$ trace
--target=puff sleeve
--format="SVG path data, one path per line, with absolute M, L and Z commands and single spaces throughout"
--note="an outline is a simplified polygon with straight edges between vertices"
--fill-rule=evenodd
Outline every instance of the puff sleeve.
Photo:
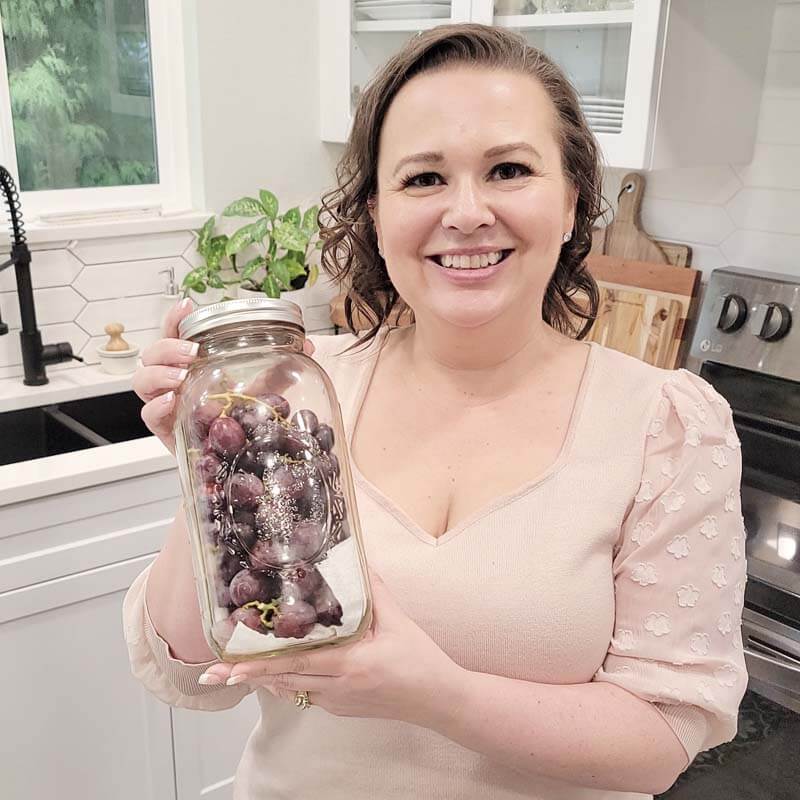
M 741 452 L 728 404 L 706 381 L 683 369 L 665 380 L 647 428 L 641 484 L 624 521 L 614 553 L 615 623 L 608 654 L 593 680 L 611 682 L 654 704 L 681 742 L 691 763 L 697 753 L 731 739 L 736 735 L 738 706 L 748 684 L 741 635 L 741 615 L 746 577 L 745 534 L 740 500 Z

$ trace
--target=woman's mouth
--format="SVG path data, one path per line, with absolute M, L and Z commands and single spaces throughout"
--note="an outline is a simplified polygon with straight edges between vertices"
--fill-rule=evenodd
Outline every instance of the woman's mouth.
M 471 254 L 450 254 L 429 256 L 429 259 L 442 268 L 455 271 L 462 271 L 483 270 L 503 262 L 513 250 L 509 249 L 504 249 L 477 255 Z

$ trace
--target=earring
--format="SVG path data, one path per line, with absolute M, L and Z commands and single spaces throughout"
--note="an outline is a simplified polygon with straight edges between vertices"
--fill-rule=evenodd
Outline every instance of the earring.
M 572 237 L 572 233 L 568 232 L 563 235 L 562 239 L 563 243 L 566 243 L 570 241 Z

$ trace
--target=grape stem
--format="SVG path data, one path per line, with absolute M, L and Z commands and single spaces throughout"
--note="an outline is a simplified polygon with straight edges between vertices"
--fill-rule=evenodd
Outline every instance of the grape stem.
M 271 618 L 267 619 L 268 614 L 277 612 L 279 608 L 278 604 L 274 601 L 266 603 L 257 600 L 246 603 L 242 608 L 256 608 L 261 612 L 260 616 L 262 624 L 267 628 L 273 628 L 274 624 Z
M 251 402 L 270 410 L 273 420 L 278 422 L 285 427 L 288 427 L 287 421 L 278 413 L 274 407 L 255 397 L 241 393 L 229 392 L 219 394 L 209 395 L 207 399 L 214 400 L 222 400 L 225 404 L 222 411 L 219 416 L 226 417 L 230 409 L 234 404 L 235 399 Z

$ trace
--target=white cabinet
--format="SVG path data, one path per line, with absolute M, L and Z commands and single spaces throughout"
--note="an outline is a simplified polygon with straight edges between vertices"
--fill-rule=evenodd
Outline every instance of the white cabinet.
M 210 714 L 172 709 L 148 693 L 131 675 L 122 624 L 122 602 L 128 587 L 159 550 L 178 503 L 179 485 L 175 468 L 0 507 L 0 682 L 4 687 L 0 741 L 0 771 L 3 800 L 60 797 L 100 800 L 199 800 L 201 796 L 219 800 L 231 800 L 233 774 L 257 715 L 257 700 L 250 695 L 236 709 Z
M 549 54 L 566 72 L 581 96 L 582 108 L 596 136 L 608 166 L 641 169 L 655 169 L 723 163 L 749 163 L 752 156 L 773 17 L 775 0 L 497 0 L 452 1 L 451 21 L 470 21 L 505 27 L 521 33 L 529 43 Z M 363 20 L 349 0 L 327 0 L 320 4 L 321 130 L 323 140 L 345 142 L 350 128 L 352 106 L 368 78 L 414 33 L 451 20 Z

